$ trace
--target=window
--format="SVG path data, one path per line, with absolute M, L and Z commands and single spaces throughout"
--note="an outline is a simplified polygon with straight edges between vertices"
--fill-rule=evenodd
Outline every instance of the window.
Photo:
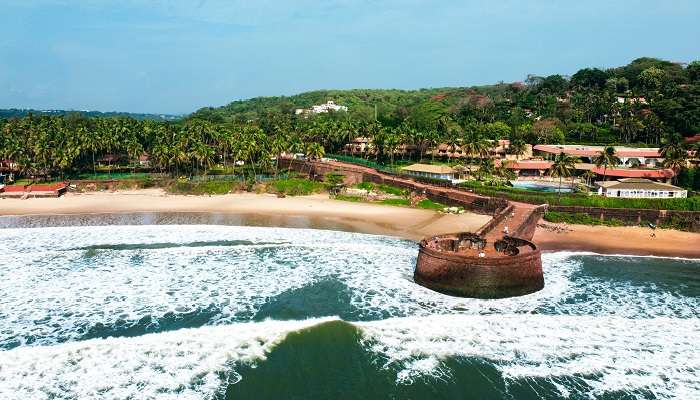
M 670 191 L 668 193 L 668 197 L 674 197 L 674 192 Z

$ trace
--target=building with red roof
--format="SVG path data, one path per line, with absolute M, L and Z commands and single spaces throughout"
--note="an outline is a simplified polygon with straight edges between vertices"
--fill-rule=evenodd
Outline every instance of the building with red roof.
M 643 148 L 621 147 L 615 147 L 617 155 L 621 160 L 623 165 L 632 167 L 637 165 L 654 168 L 661 165 L 663 158 L 660 153 L 659 148 Z M 560 153 L 564 153 L 571 156 L 577 157 L 582 161 L 586 163 L 592 163 L 595 156 L 604 150 L 605 146 L 571 145 L 536 145 L 534 148 L 535 153 L 550 158 Z

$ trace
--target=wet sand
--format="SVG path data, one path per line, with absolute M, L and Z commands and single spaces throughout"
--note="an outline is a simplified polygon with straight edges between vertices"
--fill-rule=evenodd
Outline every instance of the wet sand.
M 695 233 L 664 229 L 655 229 L 639 227 L 616 227 L 556 224 L 541 221 L 532 240 L 543 250 L 556 251 L 564 250 L 575 251 L 588 251 L 605 254 L 646 255 L 675 257 L 700 258 L 700 233 Z

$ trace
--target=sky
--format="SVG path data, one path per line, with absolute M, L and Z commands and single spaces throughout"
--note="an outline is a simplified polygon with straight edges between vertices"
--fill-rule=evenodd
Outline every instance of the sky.
M 0 108 L 66 109 L 187 114 L 205 106 L 220 106 L 236 100 L 260 96 L 290 95 L 316 89 L 385 88 L 410 89 L 451 86 L 466 86 L 525 80 L 527 75 L 572 74 L 584 67 L 614 67 L 646 55 L 685 63 L 700 58 L 700 0 L 585 0 L 460 1 L 444 0 L 89 0 L 0 0 Z

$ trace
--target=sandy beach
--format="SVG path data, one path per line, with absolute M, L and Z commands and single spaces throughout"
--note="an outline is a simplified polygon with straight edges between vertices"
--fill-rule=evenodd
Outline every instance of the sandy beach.
M 489 216 L 467 213 L 458 215 L 442 214 L 429 210 L 332 200 L 326 195 L 316 195 L 279 198 L 274 195 L 245 193 L 214 196 L 188 196 L 167 194 L 158 188 L 134 191 L 101 192 L 78 194 L 70 193 L 60 198 L 10 199 L 0 199 L 0 215 L 42 215 L 155 212 L 201 212 L 223 214 L 237 214 L 243 216 L 242 225 L 281 226 L 299 228 L 327 229 L 395 236 L 417 241 L 426 236 L 448 232 L 475 230 L 490 220 Z
M 326 195 L 319 195 L 279 198 L 273 195 L 244 193 L 215 196 L 188 196 L 167 194 L 158 188 L 146 190 L 68 194 L 60 198 L 43 198 L 22 200 L 12 199 L 0 199 L 0 215 L 47 215 L 158 212 L 198 212 L 240 216 L 241 225 L 274 226 L 338 230 L 395 236 L 417 241 L 426 236 L 459 231 L 475 231 L 489 220 L 490 216 L 468 213 L 457 215 L 441 214 L 429 210 L 332 200 Z M 533 240 L 545 251 L 569 250 L 574 251 L 588 251 L 607 254 L 649 255 L 700 258 L 700 234 L 670 230 L 657 229 L 653 238 L 651 228 L 631 227 L 613 227 L 553 224 L 541 221 Z
M 614 227 L 560 224 L 554 224 L 541 221 L 534 236 L 533 240 L 543 250 L 554 251 L 558 250 L 587 251 L 605 254 L 645 255 L 694 258 L 700 258 L 700 234 L 674 230 L 637 227 Z

